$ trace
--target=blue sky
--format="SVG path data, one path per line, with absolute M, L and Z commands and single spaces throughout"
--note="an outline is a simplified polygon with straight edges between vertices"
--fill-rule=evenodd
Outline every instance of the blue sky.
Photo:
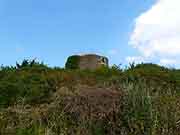
M 59 66 L 63 67 L 66 59 L 69 55 L 83 53 L 96 53 L 108 56 L 111 64 L 126 64 L 128 56 L 139 56 L 139 51 L 128 44 L 135 25 L 135 19 L 142 13 L 150 9 L 155 2 L 155 0 L 0 0 L 0 64 L 8 65 L 12 65 L 16 63 L 16 61 L 20 61 L 25 58 L 36 58 L 39 60 L 43 61 L 51 66 Z M 155 62 L 155 59 L 151 60 Z

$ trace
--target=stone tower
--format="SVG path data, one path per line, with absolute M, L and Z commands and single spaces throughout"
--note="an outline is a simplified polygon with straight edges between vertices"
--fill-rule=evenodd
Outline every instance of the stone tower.
M 75 58 L 79 57 L 78 58 L 77 66 L 78 68 L 83 70 L 84 69 L 88 69 L 93 70 L 101 67 L 104 66 L 108 67 L 109 65 L 108 58 L 106 57 L 94 54 L 86 54 L 84 55 L 77 55 L 71 56 L 68 58 L 77 57 Z

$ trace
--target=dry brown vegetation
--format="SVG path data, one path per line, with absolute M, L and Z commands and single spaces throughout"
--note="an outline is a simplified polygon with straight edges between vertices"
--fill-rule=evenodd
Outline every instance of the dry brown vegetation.
M 20 67 L 3 67 L 0 72 L 0 125 L 0 134 L 5 135 L 180 135 L 180 129 L 180 74 L 179 70 L 169 69 L 155 65 L 138 65 L 134 67 L 133 65 L 124 71 L 116 67 L 99 69 L 95 71 L 68 70 L 56 68 L 49 68 L 44 65 L 40 65 L 36 63 L 29 65 L 25 63 L 26 66 Z

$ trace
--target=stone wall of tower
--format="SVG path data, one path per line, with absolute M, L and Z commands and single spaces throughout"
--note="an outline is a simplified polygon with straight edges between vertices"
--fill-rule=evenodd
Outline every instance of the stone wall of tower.
M 89 55 L 84 55 L 80 56 L 79 67 L 81 69 L 89 69 L 91 70 L 99 68 L 103 66 L 108 66 L 108 58 L 105 58 L 107 57 L 91 54 L 87 54 Z

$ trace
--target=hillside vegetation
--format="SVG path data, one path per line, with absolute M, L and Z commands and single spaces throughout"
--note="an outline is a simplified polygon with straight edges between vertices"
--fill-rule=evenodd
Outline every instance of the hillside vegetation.
M 180 70 L 176 69 L 170 69 L 153 64 L 140 64 L 136 65 L 132 64 L 127 68 L 122 70 L 119 66 L 113 66 L 110 68 L 105 67 L 92 71 L 88 70 L 66 69 L 56 67 L 52 68 L 47 66 L 43 63 L 39 63 L 34 60 L 25 60 L 20 64 L 16 63 L 16 66 L 2 66 L 0 69 L 0 135 L 84 135 L 180 135 Z

